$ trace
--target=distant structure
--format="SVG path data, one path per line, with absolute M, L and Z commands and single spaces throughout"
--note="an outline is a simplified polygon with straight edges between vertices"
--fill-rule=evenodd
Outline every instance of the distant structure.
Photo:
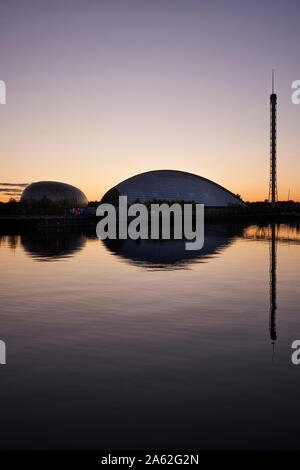
M 22 194 L 21 199 L 22 202 L 29 203 L 40 201 L 45 198 L 53 202 L 62 202 L 66 203 L 70 207 L 85 207 L 88 205 L 88 201 L 84 193 L 79 189 L 71 185 L 65 183 L 50 181 L 39 181 L 31 184 L 25 188 Z
M 234 194 L 228 190 L 214 182 L 200 176 L 186 172 L 174 170 L 155 170 L 136 175 L 121 182 L 107 192 L 102 198 L 101 203 L 109 203 L 117 205 L 119 196 L 127 196 L 127 203 L 131 204 L 138 201 L 142 203 L 150 203 L 156 200 L 168 202 L 180 201 L 201 203 L 211 207 L 245 206 L 244 202 Z
M 269 193 L 269 201 L 274 208 L 277 201 L 278 201 L 277 180 L 277 95 L 274 91 L 274 69 L 272 72 L 272 92 L 270 96 L 270 170 Z

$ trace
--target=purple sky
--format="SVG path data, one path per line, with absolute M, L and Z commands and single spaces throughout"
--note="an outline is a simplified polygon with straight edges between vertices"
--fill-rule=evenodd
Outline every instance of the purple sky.
M 299 139 L 300 107 L 291 103 L 291 83 L 300 77 L 299 49 L 300 37 L 300 2 L 295 0 L 280 1 L 122 0 L 2 1 L 0 9 L 0 78 L 7 84 L 7 105 L 0 105 L 1 153 L 1 180 L 8 183 L 47 180 L 63 181 L 80 187 L 90 199 L 100 198 L 107 189 L 128 177 L 146 170 L 170 168 L 192 172 L 211 179 L 240 195 L 246 200 L 264 199 L 268 192 L 269 154 L 269 98 L 272 68 L 276 69 L 276 87 L 279 97 L 279 133 L 278 178 L 280 199 L 286 199 L 289 189 L 291 198 L 300 200 L 299 165 Z M 3 190 L 0 199 L 5 199 Z

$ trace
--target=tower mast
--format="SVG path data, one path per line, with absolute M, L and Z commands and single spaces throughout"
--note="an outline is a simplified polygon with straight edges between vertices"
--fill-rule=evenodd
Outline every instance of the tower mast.
M 274 70 L 272 70 L 272 92 L 270 96 L 270 171 L 269 194 L 269 202 L 271 202 L 271 206 L 274 207 L 278 199 L 277 184 L 277 95 L 274 91 Z

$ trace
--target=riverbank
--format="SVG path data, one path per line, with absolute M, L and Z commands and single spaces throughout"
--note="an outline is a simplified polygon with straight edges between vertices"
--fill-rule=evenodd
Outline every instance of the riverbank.
M 290 221 L 300 221 L 300 210 L 289 210 L 277 208 L 254 208 L 248 207 L 244 208 L 236 207 L 221 208 L 215 207 L 205 207 L 205 221 L 210 222 L 240 222 L 262 224 L 270 222 L 282 223 Z M 82 215 L 0 215 L 0 225 L 3 227 L 32 228 L 36 227 L 41 228 L 56 228 L 60 229 L 67 228 L 95 228 L 100 219 L 93 214 L 86 214 Z

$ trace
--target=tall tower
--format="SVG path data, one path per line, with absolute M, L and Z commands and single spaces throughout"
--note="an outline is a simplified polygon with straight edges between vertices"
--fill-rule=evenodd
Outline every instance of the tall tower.
M 277 154 L 277 96 L 274 92 L 274 69 L 272 72 L 272 92 L 270 96 L 270 171 L 269 194 L 269 202 L 271 202 L 271 206 L 274 207 L 278 199 L 277 184 L 277 160 L 276 162 Z

